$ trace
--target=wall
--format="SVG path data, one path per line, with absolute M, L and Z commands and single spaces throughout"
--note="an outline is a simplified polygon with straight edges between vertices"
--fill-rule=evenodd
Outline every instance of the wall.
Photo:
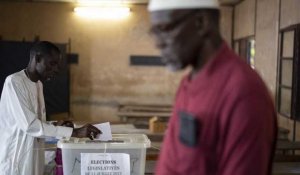
M 223 36 L 223 37 L 230 47 L 231 45 L 232 47 L 232 35 L 233 17 L 233 8 L 228 6 L 226 7 L 222 7 L 221 10 L 221 14 L 220 29 Z
M 48 40 L 59 43 L 67 43 L 70 38 L 71 42 L 71 52 L 79 54 L 79 64 L 71 66 L 71 113 L 75 120 L 86 121 L 119 121 L 115 114 L 118 104 L 128 102 L 172 104 L 173 98 L 178 84 L 183 73 L 172 73 L 161 67 L 139 67 L 129 66 L 129 55 L 159 55 L 158 51 L 154 48 L 152 39 L 148 34 L 149 25 L 146 5 L 133 5 L 131 14 L 128 18 L 116 21 L 83 19 L 77 16 L 72 12 L 74 5 L 66 3 L 43 3 L 9 2 L 0 2 L 0 34 L 4 40 L 15 40 L 19 41 L 23 39 L 32 40 L 37 34 L 41 40 Z M 221 19 L 222 22 L 221 26 L 228 25 L 221 30 L 230 44 L 232 31 L 228 28 L 232 22 L 232 9 L 229 7 L 222 9 L 222 14 L 226 17 Z
M 106 20 L 86 19 L 77 16 L 72 12 L 73 8 L 73 4 L 61 3 L 0 3 L 1 17 L 1 26 L 0 33 L 4 39 L 15 40 L 20 40 L 24 37 L 29 40 L 33 39 L 35 35 L 39 35 L 42 40 L 50 40 L 54 42 L 66 43 L 70 37 L 71 41 L 71 51 L 79 54 L 79 64 L 71 66 L 71 111 L 75 120 L 104 121 L 115 121 L 119 119 L 113 115 L 117 108 L 118 103 L 127 102 L 156 103 L 172 103 L 172 99 L 180 79 L 180 74 L 173 74 L 161 67 L 133 67 L 129 66 L 129 55 L 158 55 L 158 51 L 153 46 L 152 40 L 147 32 L 149 27 L 148 20 L 148 15 L 145 6 L 139 5 L 133 6 L 131 16 L 123 20 L 110 21 Z
M 300 4 L 299 0 L 281 0 L 281 6 L 280 11 L 281 9 L 280 27 L 281 29 L 289 26 L 295 24 L 299 24 L 300 22 L 300 12 L 299 8 Z
M 234 39 L 237 39 L 253 35 L 255 35 L 256 45 L 255 68 L 256 70 L 261 76 L 267 85 L 275 101 L 276 94 L 277 72 L 278 49 L 279 29 L 281 29 L 294 24 L 299 24 L 300 22 L 299 0 L 245 0 L 234 7 Z M 290 130 L 289 138 L 293 139 L 293 129 L 294 121 L 279 115 L 278 118 L 278 124 L 279 126 Z M 300 133 L 298 131 L 300 126 L 300 122 L 296 122 L 296 140 L 300 140 Z
M 255 35 L 256 45 L 255 68 L 257 70 L 264 80 L 272 94 L 275 98 L 276 91 L 277 57 L 278 37 L 279 29 L 278 31 L 279 15 L 279 0 L 262 0 L 264 1 L 257 0 L 256 26 L 256 31 Z M 266 67 L 267 64 L 267 69 Z
M 279 0 L 245 0 L 235 6 L 234 11 L 234 40 L 235 40 L 251 36 L 255 36 L 255 67 L 256 71 L 260 74 L 263 79 L 268 87 L 275 100 L 276 88 L 277 57 L 278 36 L 279 8 Z M 266 65 L 269 67 L 266 70 Z
M 234 11 L 234 37 L 233 35 L 234 40 L 244 38 L 249 36 L 253 36 L 255 32 L 255 0 L 245 0 L 235 6 Z

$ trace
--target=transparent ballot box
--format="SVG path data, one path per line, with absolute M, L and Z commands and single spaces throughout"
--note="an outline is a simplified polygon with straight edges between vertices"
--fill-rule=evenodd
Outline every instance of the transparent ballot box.
M 86 139 L 71 138 L 70 140 L 61 140 L 57 143 L 57 147 L 62 150 L 62 161 L 63 171 L 64 175 L 80 175 L 83 173 L 86 175 L 127 175 L 126 173 L 122 173 L 122 167 L 128 169 L 129 175 L 139 175 L 144 174 L 145 169 L 146 149 L 150 147 L 151 143 L 147 136 L 143 134 L 112 134 L 112 141 L 100 141 L 96 140 L 94 141 Z M 104 160 L 98 158 L 97 156 L 108 155 L 117 158 L 114 161 L 110 156 L 110 159 Z M 125 156 L 127 161 L 119 161 L 120 156 Z M 104 167 L 100 167 L 105 163 L 107 164 L 112 163 L 112 165 Z M 86 165 L 90 163 L 95 166 Z M 107 167 L 113 169 L 104 169 Z M 116 169 L 120 172 L 115 171 Z M 97 168 L 97 164 L 99 165 Z

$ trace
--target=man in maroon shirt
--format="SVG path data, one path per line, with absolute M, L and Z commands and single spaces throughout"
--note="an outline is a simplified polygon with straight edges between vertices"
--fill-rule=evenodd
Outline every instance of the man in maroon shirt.
M 272 156 L 274 152 L 277 129 L 276 116 L 273 104 L 266 87 L 258 74 L 254 71 L 231 50 L 220 36 L 219 27 L 219 6 L 217 0 L 151 0 L 149 6 L 151 25 L 151 32 L 156 40 L 156 45 L 161 51 L 162 57 L 168 68 L 175 71 L 191 66 L 192 70 L 182 81 L 176 95 L 176 101 L 165 137 L 156 171 L 157 175 L 267 175 L 271 173 Z

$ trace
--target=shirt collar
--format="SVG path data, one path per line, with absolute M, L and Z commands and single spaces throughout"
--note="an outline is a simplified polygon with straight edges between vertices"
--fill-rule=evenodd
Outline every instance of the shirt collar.
M 209 84 L 210 77 L 214 72 L 218 70 L 218 66 L 223 64 L 227 59 L 225 58 L 228 58 L 230 53 L 230 50 L 228 46 L 225 42 L 223 42 L 219 49 L 216 51 L 216 55 L 215 53 L 202 68 L 195 76 L 193 79 L 188 78 L 191 76 L 191 72 L 187 75 L 184 77 L 183 84 L 184 86 L 188 86 L 192 88 L 194 87 L 198 89 L 199 89 L 199 86 L 203 86 Z

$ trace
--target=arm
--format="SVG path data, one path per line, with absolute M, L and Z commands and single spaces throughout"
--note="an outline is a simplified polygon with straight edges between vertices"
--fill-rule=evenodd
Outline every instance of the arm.
M 219 174 L 224 175 L 230 175 L 234 174 L 243 175 L 263 175 L 270 174 L 271 159 L 274 149 L 274 145 L 276 137 L 276 118 L 273 106 L 270 100 L 267 99 L 265 95 L 251 94 L 241 99 L 234 105 L 232 105 L 232 111 L 225 122 L 222 127 L 222 131 L 224 133 L 224 146 L 222 150 L 220 161 Z
M 68 127 L 56 126 L 45 123 L 38 119 L 38 114 L 34 113 L 34 109 L 30 102 L 30 101 L 27 89 L 21 83 L 7 78 L 6 83 L 7 93 L 10 93 L 7 101 L 10 112 L 15 119 L 17 126 L 23 131 L 27 134 L 34 137 L 42 137 L 46 136 L 61 137 L 70 137 L 72 133 L 73 129 Z
M 159 161 L 157 163 L 155 174 L 160 175 L 174 175 L 178 174 L 174 171 L 174 166 L 177 159 L 176 154 L 176 150 L 174 146 L 174 140 L 176 140 L 177 139 L 175 129 L 175 120 L 177 116 L 173 114 L 169 121 L 167 130 L 166 131 L 161 149 L 159 157 Z
M 160 175 L 174 175 L 178 174 L 175 170 L 174 166 L 178 163 L 177 159 L 178 159 L 177 155 L 177 151 L 176 147 L 174 143 L 178 139 L 178 135 L 176 132 L 176 125 L 178 125 L 179 124 L 175 122 L 178 120 L 177 111 L 177 103 L 176 103 L 179 99 L 179 96 L 181 92 L 181 90 L 183 79 L 176 93 L 176 101 L 174 105 L 172 112 L 172 115 L 169 120 L 166 132 L 165 133 L 162 146 L 160 151 L 159 160 L 157 163 L 156 170 L 155 174 Z

